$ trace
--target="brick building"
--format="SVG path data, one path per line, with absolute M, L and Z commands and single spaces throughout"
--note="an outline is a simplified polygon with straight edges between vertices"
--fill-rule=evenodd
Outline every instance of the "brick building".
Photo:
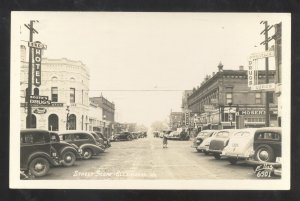
M 194 89 L 192 94 L 187 99 L 189 110 L 197 114 L 194 118 L 195 126 L 203 128 L 232 128 L 236 127 L 236 116 L 242 116 L 238 118 L 242 120 L 245 127 L 260 127 L 265 125 L 265 92 L 261 91 L 251 91 L 248 85 L 247 71 L 241 66 L 240 66 L 239 70 L 223 70 L 223 65 L 220 63 L 218 67 L 218 72 L 213 74 L 212 76 L 207 76 L 200 86 L 196 89 Z M 269 98 L 270 118 L 270 126 L 277 126 L 277 96 L 270 92 Z M 265 83 L 265 71 L 258 71 L 258 84 Z M 269 77 L 270 83 L 274 82 L 276 74 L 276 71 L 269 71 Z

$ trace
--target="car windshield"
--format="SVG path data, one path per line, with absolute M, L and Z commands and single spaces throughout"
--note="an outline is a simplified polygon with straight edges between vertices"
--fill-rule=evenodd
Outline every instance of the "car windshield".
M 216 136 L 217 137 L 222 137 L 220 138 L 224 137 L 223 138 L 229 137 L 229 132 L 225 131 L 220 131 L 222 132 L 218 132 Z
M 198 137 L 203 136 L 207 136 L 212 132 L 202 131 L 198 134 Z
M 241 138 L 246 138 L 250 137 L 250 133 L 248 132 L 238 132 L 234 134 L 234 137 Z

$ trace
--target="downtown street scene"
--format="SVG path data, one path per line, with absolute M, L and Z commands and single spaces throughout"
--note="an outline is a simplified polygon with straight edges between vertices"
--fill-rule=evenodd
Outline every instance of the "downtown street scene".
M 289 91 L 290 62 L 284 63 L 288 58 L 286 50 L 290 45 L 289 36 L 290 16 L 282 14 L 174 13 L 115 13 L 13 12 L 13 29 L 17 30 L 12 39 L 12 49 L 19 54 L 12 54 L 13 83 L 11 112 L 14 122 L 10 136 L 12 147 L 20 147 L 11 154 L 11 171 L 15 170 L 13 178 L 19 181 L 100 180 L 111 181 L 130 180 L 204 180 L 285 181 L 289 176 L 288 164 L 289 158 Z

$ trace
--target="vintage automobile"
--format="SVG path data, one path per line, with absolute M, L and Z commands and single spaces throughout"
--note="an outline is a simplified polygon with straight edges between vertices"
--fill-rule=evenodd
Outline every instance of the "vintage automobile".
M 214 139 L 217 133 L 217 131 L 214 131 L 211 135 L 210 137 L 205 138 L 201 144 L 196 148 L 197 152 L 201 152 L 205 154 L 206 155 L 207 155 L 210 153 L 208 152 L 211 140 Z
M 247 161 L 248 164 L 255 165 L 265 165 L 263 164 L 271 165 L 274 169 L 273 171 L 278 175 L 282 172 L 280 171 L 281 167 L 281 148 L 282 144 L 281 129 L 280 127 L 264 127 L 266 128 L 261 128 L 255 132 L 254 136 L 253 149 L 252 153 L 248 160 Z
M 60 139 L 71 144 L 74 144 L 79 147 L 82 151 L 82 158 L 85 159 L 90 159 L 92 156 L 97 155 L 105 151 L 98 145 L 100 145 L 99 142 L 97 142 L 93 135 L 89 132 L 85 131 L 70 131 L 72 130 L 68 131 L 59 132 Z
M 104 140 L 101 138 L 99 136 L 96 132 L 90 132 L 98 143 L 98 146 L 105 151 L 106 147 L 104 143 Z
M 227 146 L 223 149 L 222 155 L 227 157 L 227 158 L 231 164 L 236 164 L 238 160 L 243 160 L 248 159 L 253 151 L 253 148 L 254 134 L 260 130 L 259 128 L 250 128 L 246 129 L 241 129 L 237 130 L 237 132 L 232 135 Z
M 229 140 L 233 134 L 238 130 L 234 129 L 223 129 L 225 130 L 221 130 L 217 131 L 215 136 L 211 141 L 209 147 L 208 152 L 213 154 L 216 159 L 220 159 L 224 148 L 228 145 L 229 141 Z
M 110 139 L 107 139 L 101 132 L 97 131 L 95 133 L 102 139 L 103 139 L 105 147 L 107 148 L 111 147 Z
M 195 148 L 196 148 L 197 152 L 198 150 L 197 148 L 203 141 L 204 140 L 209 137 L 213 135 L 212 134 L 216 131 L 214 130 L 204 130 L 200 132 L 199 132 L 195 139 L 194 139 L 192 147 Z
M 58 162 L 56 156 L 51 154 L 51 149 L 50 134 L 47 130 L 35 129 L 24 129 L 26 130 L 21 130 L 20 135 L 20 168 L 22 173 L 32 175 L 36 177 L 40 177 L 46 175 L 50 169 L 50 165 L 55 166 L 59 165 L 59 160 Z
M 51 146 L 52 146 L 51 151 L 53 156 L 57 157 L 57 160 L 60 161 L 63 166 L 71 166 L 75 163 L 76 159 L 77 159 L 81 158 L 82 150 L 78 148 L 79 147 L 74 144 L 70 144 L 66 142 L 60 140 L 59 136 L 56 132 L 52 132 L 51 130 L 50 134 Z
M 117 141 L 121 141 L 128 140 L 129 141 L 133 139 L 132 136 L 133 135 L 129 132 L 124 132 L 117 134 L 114 136 L 114 140 Z
M 189 136 L 187 132 L 185 131 L 174 131 L 170 133 L 167 137 L 168 139 L 175 140 L 189 140 Z

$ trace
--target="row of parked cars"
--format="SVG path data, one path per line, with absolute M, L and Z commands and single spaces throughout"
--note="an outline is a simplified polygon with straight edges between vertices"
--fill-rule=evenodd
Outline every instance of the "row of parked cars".
M 99 132 L 87 131 L 70 131 L 56 132 L 38 129 L 26 129 L 20 131 L 20 162 L 21 178 L 28 178 L 29 176 L 38 177 L 46 175 L 52 166 L 66 166 L 66 167 L 74 165 L 75 161 L 79 159 L 89 159 L 96 155 L 105 152 L 105 149 L 111 146 L 110 140 L 103 136 L 103 134 Z
M 236 164 L 238 161 L 243 160 L 254 167 L 261 165 L 270 165 L 273 167 L 272 172 L 276 175 L 281 175 L 281 128 L 277 127 L 264 127 L 262 128 L 231 129 L 219 130 L 204 130 L 200 132 L 194 140 L 192 147 L 194 147 L 198 152 L 202 152 L 206 155 L 211 154 L 217 159 L 220 159 L 222 157 L 227 158 L 231 164 Z
M 186 130 L 173 131 L 169 130 L 164 130 L 166 131 L 160 131 L 162 132 L 156 131 L 154 131 L 153 134 L 154 137 L 158 137 L 163 138 L 165 136 L 168 138 L 166 139 L 175 140 L 190 140 L 190 136 L 189 136 L 188 132 L 184 131 Z
M 111 136 L 110 140 L 113 141 L 130 141 L 134 139 L 142 138 L 146 138 L 147 136 L 147 132 L 122 132 Z

